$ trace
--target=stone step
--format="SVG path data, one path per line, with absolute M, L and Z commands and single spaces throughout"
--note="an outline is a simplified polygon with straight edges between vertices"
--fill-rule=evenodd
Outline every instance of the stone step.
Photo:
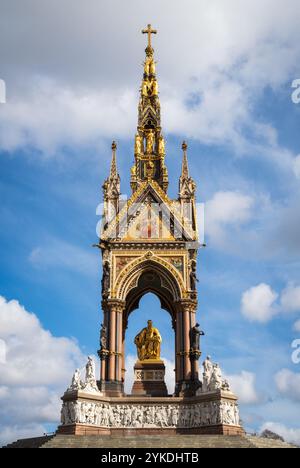
M 4 448 L 41 448 L 42 445 L 45 444 L 51 440 L 56 435 L 53 435 L 49 436 L 45 436 L 33 438 L 24 439 L 20 439 L 3 447 Z
M 291 444 L 289 444 L 280 440 L 271 439 L 253 436 L 248 436 L 248 440 L 252 443 L 258 448 L 299 448 Z
M 251 448 L 255 446 L 245 437 L 235 436 L 228 437 L 226 436 L 192 435 L 188 436 L 171 436 L 162 438 L 158 436 L 152 436 L 142 437 L 134 436 L 118 438 L 117 437 L 105 436 L 100 437 L 96 436 L 71 436 L 57 435 L 56 437 L 44 445 L 43 448 L 127 448 L 237 448 Z
M 56 434 L 55 435 L 29 439 L 22 439 L 6 446 L 5 448 L 105 448 L 109 449 L 118 448 L 144 448 L 148 449 L 155 448 L 159 449 L 174 448 L 178 449 L 185 448 L 197 449 L 204 448 L 298 448 L 294 446 L 279 440 L 261 438 L 256 436 L 235 436 L 213 435 L 180 435 L 166 436 L 162 437 L 158 435 L 142 436 L 133 435 L 120 437 L 116 435 L 112 436 L 81 436 Z

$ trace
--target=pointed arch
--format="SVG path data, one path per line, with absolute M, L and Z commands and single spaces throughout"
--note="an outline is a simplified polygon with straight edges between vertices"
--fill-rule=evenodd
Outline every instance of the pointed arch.
M 120 273 L 116 281 L 117 286 L 116 293 L 116 298 L 125 302 L 130 291 L 138 286 L 140 277 L 146 272 L 151 272 L 156 275 L 160 282 L 160 287 L 167 290 L 173 301 L 176 302 L 184 297 L 184 284 L 180 273 L 168 262 L 161 258 L 155 256 L 150 253 L 143 257 L 136 259 L 128 264 Z M 153 285 L 152 289 L 156 289 Z

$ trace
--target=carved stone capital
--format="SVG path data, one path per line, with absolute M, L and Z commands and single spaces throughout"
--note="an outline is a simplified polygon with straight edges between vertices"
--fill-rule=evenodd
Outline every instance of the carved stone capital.
M 125 302 L 121 300 L 117 299 L 108 299 L 104 301 L 102 301 L 102 307 L 105 312 L 114 311 L 122 313 L 124 311 L 125 307 Z
M 191 349 L 189 353 L 189 354 L 191 361 L 195 361 L 200 359 L 198 358 L 200 358 L 202 353 L 200 352 L 202 351 Z
M 109 356 L 109 350 L 105 349 L 100 349 L 102 350 L 98 350 L 97 353 L 101 361 L 106 360 Z
M 176 307 L 178 312 L 187 312 L 196 313 L 197 307 L 197 301 L 189 299 L 185 299 L 181 300 L 176 303 Z

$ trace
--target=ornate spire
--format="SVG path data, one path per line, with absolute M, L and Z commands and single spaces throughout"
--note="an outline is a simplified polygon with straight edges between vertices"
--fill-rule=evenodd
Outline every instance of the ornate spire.
M 138 121 L 137 132 L 135 138 L 135 146 L 134 150 L 135 156 L 135 163 L 131 170 L 131 187 L 133 192 L 137 189 L 139 181 L 146 180 L 156 180 L 165 192 L 167 191 L 168 183 L 168 178 L 167 169 L 164 164 L 165 152 L 165 142 L 161 130 L 160 105 L 158 94 L 158 84 L 156 76 L 156 63 L 154 59 L 154 51 L 151 44 L 151 34 L 158 33 L 149 24 L 147 28 L 141 32 L 148 35 L 148 43 L 145 50 L 146 54 L 145 60 L 143 66 L 144 66 L 142 83 L 140 91 L 140 98 L 138 108 Z
M 117 170 L 116 156 L 116 152 L 117 146 L 115 141 L 113 141 L 111 146 L 112 150 L 112 156 L 111 161 L 110 172 L 109 176 L 105 181 L 103 185 L 103 190 L 105 205 L 105 210 L 107 217 L 109 211 L 110 215 L 108 216 L 112 216 L 112 210 L 116 214 L 119 209 L 120 185 L 120 177 Z
M 112 147 L 112 157 L 110 171 L 110 178 L 114 178 L 118 177 L 116 159 L 116 153 L 117 145 L 115 141 L 113 141 L 112 144 L 111 149 Z
M 182 146 L 183 153 L 182 168 L 181 175 L 181 179 L 187 178 L 189 177 L 189 173 L 187 155 L 187 147 L 188 147 L 185 141 L 183 141 Z
M 179 199 L 182 200 L 187 200 L 193 198 L 195 193 L 196 185 L 193 179 L 189 176 L 189 172 L 187 154 L 187 143 L 184 141 L 182 144 L 183 156 L 182 163 L 182 167 L 181 174 L 179 180 Z

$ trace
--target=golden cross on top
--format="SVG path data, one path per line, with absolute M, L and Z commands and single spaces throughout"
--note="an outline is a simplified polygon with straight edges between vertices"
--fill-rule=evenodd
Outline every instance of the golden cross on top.
M 157 30 L 152 29 L 151 24 L 148 24 L 147 27 L 147 29 L 142 30 L 143 35 L 144 34 L 147 34 L 148 36 L 148 46 L 149 48 L 153 47 L 151 45 L 151 34 L 157 34 Z

